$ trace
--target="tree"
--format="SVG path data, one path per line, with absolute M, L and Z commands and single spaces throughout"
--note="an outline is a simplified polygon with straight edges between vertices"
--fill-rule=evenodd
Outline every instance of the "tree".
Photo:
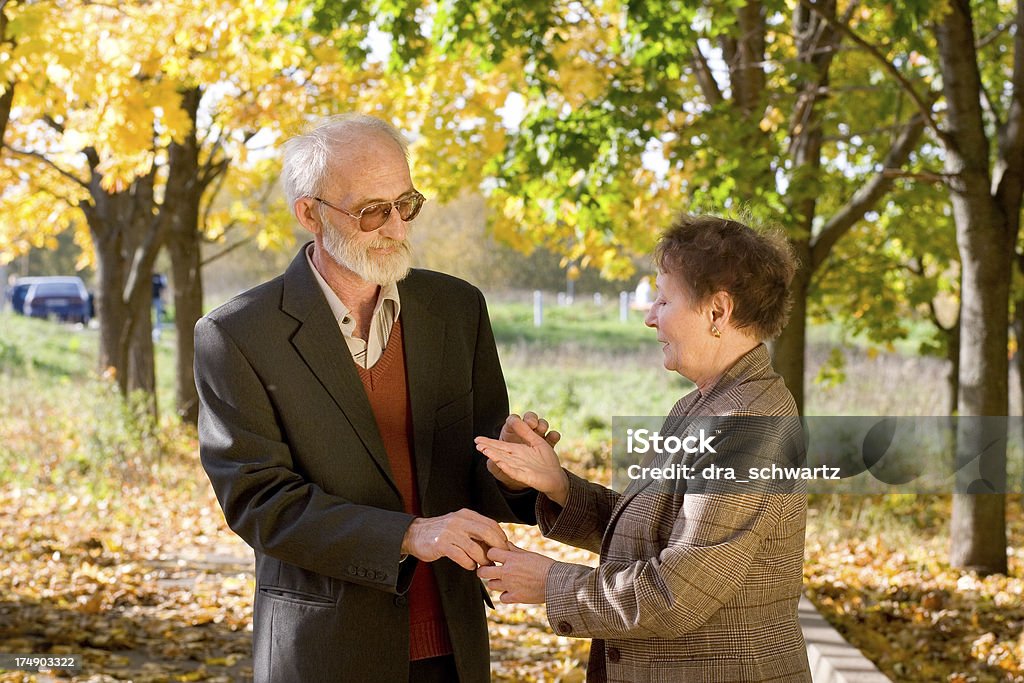
M 113 367 L 122 389 L 152 391 L 152 343 L 149 337 L 149 291 L 153 261 L 165 244 L 172 262 L 179 347 L 177 357 L 178 413 L 194 421 L 197 407 L 192 369 L 192 328 L 202 311 L 200 243 L 206 238 L 221 239 L 233 227 L 252 231 L 263 245 L 276 244 L 291 228 L 278 211 L 264 217 L 240 200 L 217 206 L 217 194 L 247 197 L 255 187 L 269 187 L 276 167 L 262 159 L 247 160 L 247 152 L 272 143 L 281 131 L 293 131 L 311 114 L 336 101 L 350 101 L 373 72 L 357 73 L 322 47 L 332 36 L 309 35 L 300 7 L 224 0 L 198 13 L 179 3 L 150 2 L 75 6 L 30 23 L 27 19 L 37 6 L 18 6 L 30 40 L 20 43 L 9 61 L 27 73 L 31 56 L 43 52 L 51 64 L 44 79 L 19 84 L 17 139 L 8 145 L 18 161 L 11 169 L 12 187 L 5 200 L 31 200 L 32 207 L 57 198 L 62 213 L 41 227 L 37 216 L 19 206 L 4 228 L 4 250 L 11 253 L 28 244 L 40 244 L 84 213 L 82 243 L 97 263 L 102 368 Z
M 935 24 L 947 109 L 946 126 L 940 137 L 944 146 L 962 266 L 961 346 L 959 415 L 1008 415 L 1007 360 L 1009 301 L 1013 253 L 1018 238 L 1024 181 L 1024 0 L 1018 0 L 1016 14 L 1010 99 L 1005 114 L 990 108 L 996 131 L 990 138 L 982 108 L 987 95 L 982 84 L 971 7 L 965 0 L 957 0 Z M 985 572 L 1007 572 L 1005 514 L 1005 496 L 994 494 L 996 484 L 987 491 L 976 491 L 977 495 L 954 495 L 952 526 L 952 564 Z M 971 460 L 986 452 L 988 436 L 972 428 L 958 432 L 958 458 Z M 991 477 L 1006 479 L 1005 445 L 1001 452 L 989 453 Z
M 945 172 L 930 174 L 943 180 L 950 192 L 962 268 L 958 415 L 965 416 L 1004 416 L 1008 410 L 1008 360 L 1009 297 L 1014 249 L 1018 238 L 1024 181 L 1024 1 L 1018 0 L 1013 11 L 1003 4 L 973 8 L 967 0 L 956 0 L 930 10 L 915 5 L 906 17 L 930 29 L 935 41 L 934 58 L 922 58 L 940 71 L 944 109 L 936 110 L 928 101 L 935 93 L 923 94 L 879 48 L 847 27 L 843 28 L 852 40 L 869 52 L 912 98 L 945 157 Z M 997 494 L 1006 475 L 1005 445 L 991 447 L 992 431 L 978 428 L 976 422 L 961 421 L 958 433 L 958 462 L 966 463 L 982 457 L 983 480 L 974 484 L 970 494 L 955 494 L 951 527 L 953 565 L 989 573 L 1006 573 L 1005 496 Z M 992 54 L 982 68 L 979 54 L 986 49 Z M 977 19 L 984 23 L 979 39 L 975 26 Z
M 985 27 L 976 46 L 971 4 L 964 0 L 933 6 L 928 2 L 877 10 L 848 2 L 840 15 L 836 1 L 678 3 L 674 2 L 568 4 L 494 1 L 434 5 L 420 2 L 334 3 L 321 7 L 321 16 L 338 21 L 364 18 L 392 35 L 394 69 L 413 73 L 433 49 L 453 54 L 468 45 L 482 65 L 478 74 L 516 65 L 518 91 L 525 94 L 524 117 L 488 168 L 491 200 L 502 213 L 495 224 L 495 233 L 541 241 L 614 276 L 624 264 L 621 253 L 649 248 L 656 226 L 679 196 L 728 208 L 748 200 L 756 211 L 787 225 L 802 265 L 794 282 L 795 303 L 791 322 L 776 345 L 776 365 L 802 404 L 806 306 L 816 278 L 838 241 L 876 205 L 910 164 L 925 129 L 944 151 L 946 171 L 925 173 L 951 187 L 962 269 L 958 401 L 960 415 L 1005 415 L 1009 259 L 1019 226 L 1023 128 L 1021 0 L 1013 12 L 1007 2 L 977 7 Z M 956 497 L 953 563 L 989 571 L 1005 570 L 1002 497 Z M 668 169 L 664 175 L 649 172 L 641 156 L 663 150 Z M 959 441 L 964 454 L 982 452 L 977 434 Z M 413 21 L 417 11 L 432 15 L 430 32 Z M 997 454 L 991 470 L 995 479 L 1005 470 Z M 978 49 L 992 52 L 982 69 Z
M 429 5 L 420 2 L 330 3 L 319 9 L 325 22 L 374 21 L 393 37 L 392 69 L 413 74 L 440 54 L 478 64 L 467 67 L 485 88 L 497 72 L 507 74 L 499 87 L 522 96 L 522 122 L 512 122 L 503 146 L 485 168 L 496 234 L 512 244 L 540 242 L 612 278 L 630 274 L 636 254 L 649 253 L 658 231 L 683 202 L 717 211 L 747 207 L 757 218 L 786 226 L 799 258 L 791 320 L 775 347 L 776 365 L 802 408 L 807 307 L 814 280 L 837 242 L 885 196 L 893 182 L 893 173 L 910 161 L 925 124 L 896 86 L 867 82 L 872 63 L 863 53 L 843 49 L 843 33 L 819 16 L 823 12 L 836 24 L 852 21 L 859 6 L 853 2 L 839 18 L 834 0 L 817 4 L 814 12 L 799 3 L 790 9 L 782 2 L 714 2 L 697 5 L 675 2 L 567 4 L 494 1 Z M 437 93 L 452 104 L 445 109 L 452 130 L 474 129 L 475 119 L 459 111 L 459 92 Z M 434 17 L 430 33 L 408 18 L 423 10 Z M 884 23 L 876 13 L 861 11 L 862 20 Z M 661 154 L 663 168 L 644 160 Z

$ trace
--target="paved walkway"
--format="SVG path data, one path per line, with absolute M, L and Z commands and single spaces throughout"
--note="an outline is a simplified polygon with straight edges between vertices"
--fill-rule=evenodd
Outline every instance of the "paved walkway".
M 840 634 L 818 613 L 813 605 L 806 597 L 802 597 L 799 608 L 799 620 L 804 633 L 814 683 L 887 683 L 891 680 L 858 650 L 844 640 Z

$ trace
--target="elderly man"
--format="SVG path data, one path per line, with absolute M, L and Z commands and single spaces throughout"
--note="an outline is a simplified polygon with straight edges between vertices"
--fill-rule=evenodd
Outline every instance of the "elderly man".
M 489 681 L 489 660 L 482 585 L 473 572 L 493 546 L 505 547 L 505 534 L 494 520 L 534 523 L 535 492 L 516 492 L 499 484 L 473 446 L 475 434 L 496 434 L 508 412 L 507 394 L 483 297 L 472 285 L 439 273 L 410 269 L 409 230 L 425 199 L 413 186 L 403 137 L 391 126 L 375 118 L 352 115 L 329 119 L 286 144 L 282 178 L 288 202 L 301 225 L 313 235 L 282 276 L 239 295 L 196 324 L 196 378 L 201 404 L 199 428 L 201 457 L 230 527 L 255 549 L 254 680 L 305 683 L 327 681 Z

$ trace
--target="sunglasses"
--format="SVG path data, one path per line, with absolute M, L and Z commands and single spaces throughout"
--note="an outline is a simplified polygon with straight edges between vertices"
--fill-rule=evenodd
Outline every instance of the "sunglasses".
M 352 218 L 356 219 L 358 227 L 362 232 L 369 232 L 379 229 L 388 221 L 393 210 L 397 210 L 402 221 L 408 222 L 414 219 L 420 211 L 425 201 L 425 197 L 417 191 L 413 191 L 391 202 L 384 202 L 372 204 L 365 207 L 356 215 L 319 197 L 311 197 L 315 200 Z

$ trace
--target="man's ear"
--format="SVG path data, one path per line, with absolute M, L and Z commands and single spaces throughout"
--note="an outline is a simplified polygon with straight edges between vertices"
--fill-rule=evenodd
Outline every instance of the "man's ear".
M 712 295 L 708 304 L 708 308 L 712 323 L 720 327 L 728 325 L 734 310 L 734 301 L 731 295 L 727 291 L 721 290 Z
M 310 197 L 301 197 L 296 199 L 293 206 L 293 210 L 299 223 L 312 234 L 317 235 L 321 234 L 323 227 L 316 200 Z

